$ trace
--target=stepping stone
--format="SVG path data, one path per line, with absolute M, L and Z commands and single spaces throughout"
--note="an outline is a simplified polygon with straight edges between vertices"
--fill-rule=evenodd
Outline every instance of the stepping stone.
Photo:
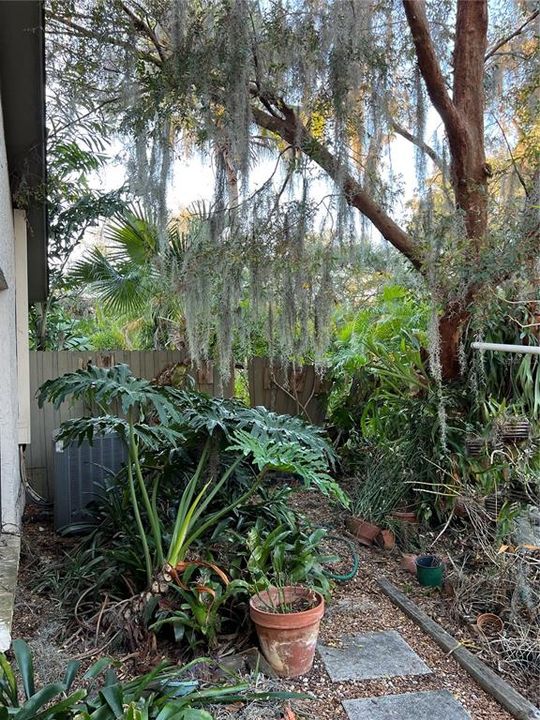
M 447 691 L 430 691 L 392 695 L 355 700 L 345 700 L 342 704 L 350 720 L 470 720 L 470 716 L 463 706 Z
M 431 670 L 403 639 L 396 630 L 373 632 L 344 638 L 343 647 L 337 648 L 325 646 L 319 646 L 319 652 L 329 675 L 332 681 L 337 682 L 353 680 L 364 680 L 389 677 L 430 674 Z

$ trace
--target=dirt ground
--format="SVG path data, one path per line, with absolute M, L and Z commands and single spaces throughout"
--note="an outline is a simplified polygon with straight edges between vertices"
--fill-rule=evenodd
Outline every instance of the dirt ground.
M 299 679 L 280 682 L 280 688 L 312 693 L 317 700 L 292 703 L 296 717 L 342 720 L 347 719 L 340 700 L 424 690 L 447 689 L 462 703 L 474 720 L 507 720 L 511 717 L 471 679 L 452 657 L 444 653 L 417 626 L 390 603 L 375 583 L 379 577 L 386 576 L 459 640 L 474 641 L 470 629 L 457 626 L 447 613 L 444 599 L 439 593 L 418 587 L 414 577 L 400 568 L 400 552 L 367 548 L 357 545 L 360 561 L 359 572 L 354 580 L 337 584 L 321 626 L 321 641 L 326 644 L 339 646 L 341 639 L 347 634 L 389 629 L 396 629 L 433 671 L 432 675 L 357 682 L 332 683 L 318 657 L 310 674 Z M 74 540 L 60 538 L 53 533 L 50 518 L 39 509 L 29 508 L 26 513 L 19 585 L 14 620 L 13 636 L 23 638 L 30 642 L 44 682 L 54 679 L 61 673 L 69 659 L 75 656 L 92 663 L 98 655 L 110 654 L 107 648 L 101 650 L 99 639 L 78 632 L 66 641 L 63 626 L 66 621 L 59 607 L 49 599 L 32 591 L 33 583 L 47 563 L 70 551 Z M 347 535 L 344 525 L 344 516 L 321 504 L 320 494 L 302 493 L 297 496 L 297 504 L 316 524 L 330 528 L 333 533 Z M 215 717 L 270 718 L 281 717 L 273 710 L 254 706 L 250 708 L 221 710 Z M 126 676 L 148 670 L 147 664 L 158 660 L 160 656 L 146 657 L 142 667 L 140 658 L 132 653 L 117 653 L 115 657 L 123 662 Z

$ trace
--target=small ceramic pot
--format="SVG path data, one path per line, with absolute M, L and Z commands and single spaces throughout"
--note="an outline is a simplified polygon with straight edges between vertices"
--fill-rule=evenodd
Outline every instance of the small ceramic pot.
M 418 556 L 414 554 L 403 554 L 400 565 L 401 569 L 406 571 L 413 575 L 416 575 L 416 560 Z
M 492 637 L 501 634 L 504 627 L 504 623 L 500 617 L 492 613 L 484 613 L 479 615 L 476 622 L 477 627 L 480 632 L 487 637 Z
M 393 531 L 388 529 L 382 529 L 377 538 L 377 542 L 383 549 L 387 550 L 391 550 L 395 547 L 396 543 L 396 539 L 395 535 Z
M 439 557 L 431 555 L 421 555 L 416 560 L 416 576 L 421 586 L 428 587 L 441 587 L 443 584 L 444 566 L 442 561 Z

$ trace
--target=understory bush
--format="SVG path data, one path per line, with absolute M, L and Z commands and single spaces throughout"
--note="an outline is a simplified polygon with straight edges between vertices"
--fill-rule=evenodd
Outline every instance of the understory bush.
M 367 519 L 380 524 L 396 508 L 411 504 L 424 519 L 442 518 L 463 495 L 487 495 L 522 487 L 530 498 L 537 496 L 540 458 L 534 437 L 538 434 L 540 413 L 540 374 L 536 357 L 490 353 L 483 354 L 463 353 L 463 376 L 453 383 L 441 383 L 434 369 L 428 330 L 429 305 L 418 302 L 406 288 L 391 287 L 385 289 L 364 309 L 338 331 L 331 357 L 333 385 L 329 406 L 346 474 L 354 478 L 353 510 Z M 501 297 L 492 309 L 492 321 L 483 324 L 484 340 L 517 344 L 537 343 L 536 329 L 518 331 L 507 323 L 508 308 Z M 505 449 L 498 439 L 501 425 L 516 418 L 528 418 L 533 426 L 528 442 Z M 508 502 L 498 518 L 503 533 L 508 531 L 512 517 L 519 513 L 519 504 Z M 533 326 L 528 310 L 512 308 L 518 327 Z M 477 455 L 468 452 L 467 443 L 470 436 L 482 440 L 482 449 Z M 479 331 L 475 318 L 471 323 L 470 336 Z
M 325 494 L 345 506 L 348 498 L 331 476 L 335 455 L 322 431 L 296 418 L 277 415 L 262 408 L 248 408 L 234 400 L 222 400 L 134 378 L 126 365 L 105 370 L 91 367 L 45 383 L 40 390 L 40 403 L 50 400 L 58 406 L 68 397 L 84 398 L 96 415 L 65 421 L 57 438 L 65 442 L 91 441 L 96 433 L 116 431 L 125 442 L 129 453 L 125 469 L 106 483 L 88 521 L 75 528 L 87 533 L 63 568 L 51 568 L 37 584 L 38 589 L 56 595 L 62 603 L 88 612 L 91 617 L 105 596 L 119 600 L 146 592 L 143 603 L 136 604 L 146 626 L 157 632 L 173 629 L 175 638 L 194 648 L 201 643 L 215 647 L 223 624 L 239 629 L 248 593 L 286 573 L 296 582 L 312 583 L 327 594 L 330 585 L 323 572 L 316 542 L 323 532 L 310 530 L 288 506 L 290 492 L 278 478 L 286 477 Z M 257 565 L 254 558 L 277 525 L 282 528 L 272 547 L 272 561 Z

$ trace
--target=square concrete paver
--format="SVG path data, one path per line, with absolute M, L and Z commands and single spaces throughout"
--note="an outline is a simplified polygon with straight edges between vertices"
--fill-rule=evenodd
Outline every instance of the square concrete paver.
M 431 670 L 403 639 L 396 630 L 378 632 L 372 632 L 360 635 L 350 636 L 343 639 L 343 646 L 339 648 L 324 646 L 319 646 L 319 652 L 330 677 L 334 682 L 373 679 L 383 677 L 390 677 L 429 674 Z
M 430 691 L 377 697 L 357 700 L 345 700 L 342 704 L 350 720 L 470 720 L 470 716 L 463 706 L 447 691 Z

